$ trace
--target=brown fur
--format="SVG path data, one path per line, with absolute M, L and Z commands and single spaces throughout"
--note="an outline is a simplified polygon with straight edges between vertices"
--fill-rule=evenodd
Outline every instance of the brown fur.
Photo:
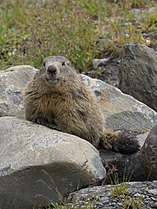
M 66 58 L 60 56 L 54 57 L 45 58 L 43 65 L 38 73 L 34 77 L 27 85 L 25 90 L 24 99 L 25 111 L 25 115 L 26 119 L 61 131 L 76 135 L 80 137 L 85 139 L 98 148 L 100 144 L 100 141 L 102 141 L 103 146 L 108 149 L 116 149 L 119 151 L 117 147 L 115 148 L 112 145 L 112 135 L 115 143 L 115 138 L 118 138 L 119 134 L 116 132 L 109 134 L 110 133 L 107 129 L 104 134 L 103 124 L 104 120 L 103 115 L 100 108 L 95 95 L 91 89 L 87 86 L 84 83 L 71 64 Z M 109 141 L 106 139 L 110 138 Z

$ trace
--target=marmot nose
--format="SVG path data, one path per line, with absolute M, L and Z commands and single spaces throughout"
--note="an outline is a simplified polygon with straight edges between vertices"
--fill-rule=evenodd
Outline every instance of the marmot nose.
M 47 69 L 47 71 L 50 75 L 54 75 L 57 71 L 57 68 L 53 65 L 49 65 Z

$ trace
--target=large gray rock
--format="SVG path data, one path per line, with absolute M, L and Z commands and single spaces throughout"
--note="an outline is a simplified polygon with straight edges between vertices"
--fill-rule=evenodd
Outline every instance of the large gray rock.
M 24 115 L 24 110 L 22 102 L 22 91 L 26 83 L 31 79 L 34 74 L 36 70 L 36 69 L 30 66 L 26 65 L 21 65 L 23 66 L 17 66 L 9 68 L 7 71 L 1 71 L 0 74 L 0 117 L 9 115 L 12 116 L 23 117 Z
M 97 79 L 91 79 L 90 77 L 82 75 L 82 78 L 87 85 L 91 86 L 91 87 L 97 96 L 98 99 L 103 111 L 104 115 L 104 127 L 115 130 L 124 130 L 136 133 L 141 134 L 148 132 L 157 122 L 157 113 L 146 105 L 129 95 L 123 93 L 118 89 Z M 141 142 L 141 146 L 142 146 L 144 142 L 145 141 Z M 140 137 L 141 141 L 142 141 L 141 135 Z
M 137 99 L 143 102 L 155 110 L 157 110 L 157 56 L 157 52 L 152 49 L 144 45 L 138 44 L 130 44 L 124 46 L 123 52 L 120 64 L 119 71 L 120 82 L 119 86 L 122 91 L 133 96 Z
M 101 162 L 100 157 L 98 152 L 91 144 L 84 140 L 75 136 L 49 129 L 49 128 L 13 117 L 1 117 L 0 120 L 0 208 L 5 209 L 11 208 L 12 209 L 32 209 L 34 205 L 42 206 L 47 204 L 51 201 L 57 201 L 59 197 L 59 192 L 62 196 L 79 188 L 101 180 L 105 177 L 105 170 Z
M 104 113 L 104 127 L 109 128 L 115 130 L 123 130 L 131 132 L 137 136 L 141 146 L 142 147 L 150 129 L 157 123 L 157 113 L 146 105 L 138 101 L 132 97 L 123 93 L 116 88 L 101 81 L 96 79 L 92 79 L 87 76 L 82 75 L 82 78 L 86 84 L 91 86 L 96 95 Z M 23 66 L 21 67 L 14 67 L 12 71 L 0 73 L 0 78 L 4 78 L 1 83 L 2 87 L 0 90 L 2 96 L 1 100 L 3 104 L 6 100 L 8 102 L 7 111 L 6 110 L 5 105 L 1 107 L 1 115 L 14 115 L 17 117 L 23 117 L 23 107 L 22 103 L 21 92 L 28 80 L 32 77 L 36 70 L 32 67 L 25 66 L 25 70 Z M 146 179 L 147 173 L 143 176 L 143 170 L 139 159 L 135 154 L 130 160 L 130 156 L 117 155 L 116 153 L 112 152 L 108 153 L 108 152 L 104 150 L 101 153 L 100 151 L 104 165 L 110 166 L 114 162 L 117 168 L 120 175 L 123 176 L 125 170 L 126 172 L 126 168 L 135 170 L 132 180 Z M 12 89 L 18 89 L 18 94 L 11 90 L 9 96 L 6 92 L 6 89 L 10 89 L 11 84 L 14 88 Z M 15 98 L 18 102 L 14 102 L 14 99 L 11 100 L 10 98 Z

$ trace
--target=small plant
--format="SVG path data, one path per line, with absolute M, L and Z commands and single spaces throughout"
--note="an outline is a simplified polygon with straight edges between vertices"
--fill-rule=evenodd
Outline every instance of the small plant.
M 122 195 L 123 196 L 127 194 L 127 186 L 125 182 L 122 182 L 124 183 L 114 185 L 112 191 L 111 192 L 112 196 L 120 197 Z
M 133 197 L 131 198 L 125 199 L 124 203 L 123 204 L 123 209 L 146 209 L 143 205 L 143 204 L 142 200 L 138 199 L 138 200 Z

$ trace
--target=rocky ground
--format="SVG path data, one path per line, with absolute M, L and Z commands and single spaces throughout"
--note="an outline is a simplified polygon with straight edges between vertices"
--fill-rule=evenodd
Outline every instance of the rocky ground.
M 109 185 L 93 187 L 91 188 L 83 189 L 77 192 L 70 194 L 69 199 L 69 201 L 76 202 L 78 202 L 78 204 L 83 204 L 88 201 L 92 201 L 95 208 L 100 209 L 153 209 L 157 208 L 157 181 L 152 181 L 154 182 L 135 182 L 125 183 L 113 186 L 114 185 Z

